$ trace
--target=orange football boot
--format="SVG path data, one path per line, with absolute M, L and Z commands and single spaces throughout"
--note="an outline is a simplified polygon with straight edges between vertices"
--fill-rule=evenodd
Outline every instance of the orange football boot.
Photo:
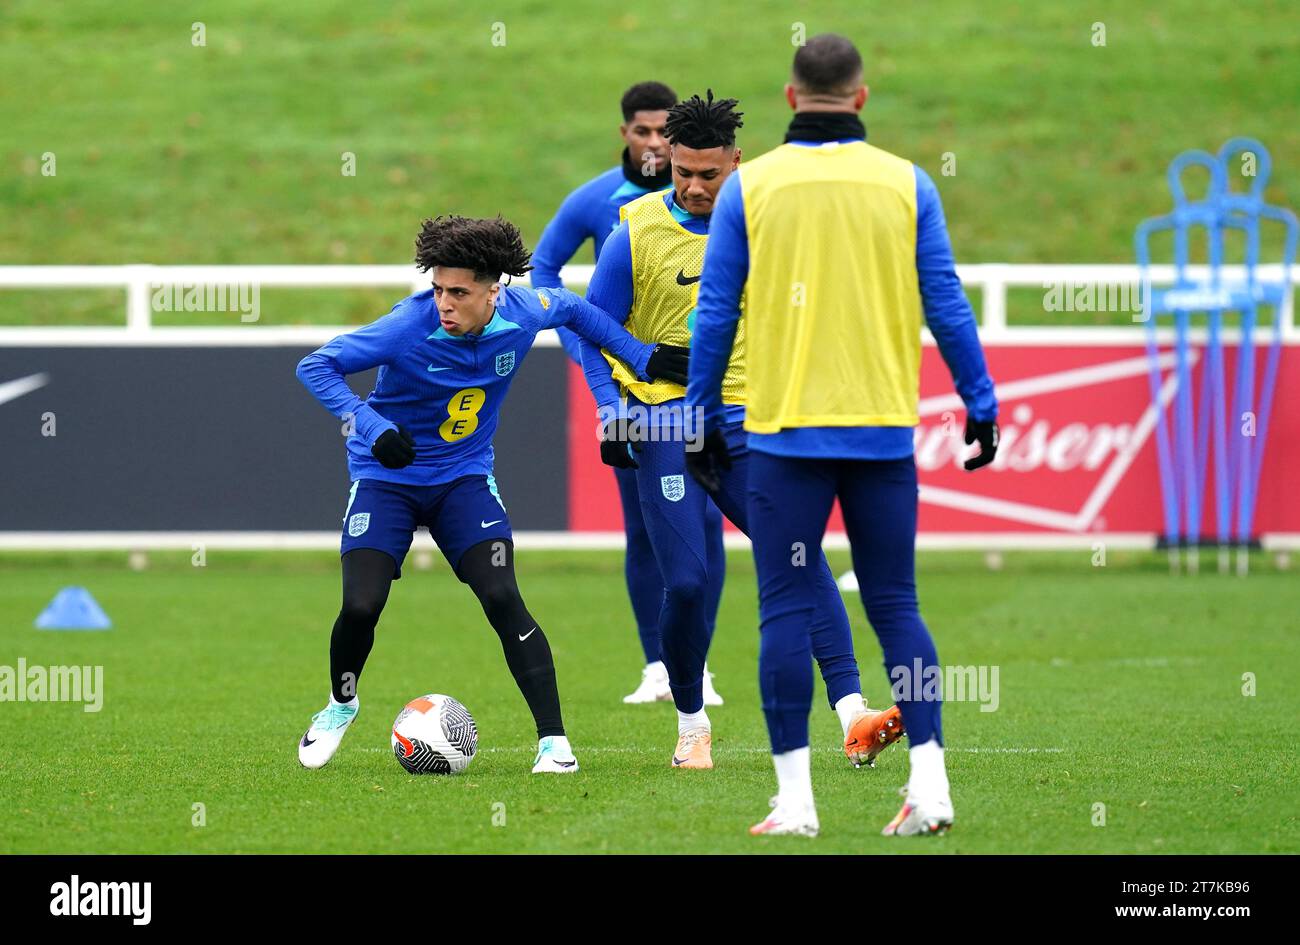
M 670 764 L 673 768 L 712 769 L 713 765 L 711 755 L 711 733 L 708 729 L 698 728 L 687 731 L 680 736 Z
M 860 767 L 864 762 L 870 767 L 874 767 L 875 759 L 878 754 L 906 734 L 898 706 L 894 705 L 883 711 L 867 710 L 856 715 L 850 723 L 844 746 L 845 754 L 855 767 Z

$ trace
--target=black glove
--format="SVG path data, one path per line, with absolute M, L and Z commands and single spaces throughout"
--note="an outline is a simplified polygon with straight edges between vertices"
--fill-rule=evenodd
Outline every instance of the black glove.
M 637 469 L 639 466 L 632 453 L 641 451 L 640 437 L 632 435 L 635 428 L 625 417 L 606 421 L 602 429 L 600 447 L 601 460 L 606 465 L 614 468 Z
M 995 421 L 975 421 L 968 417 L 966 423 L 964 437 L 964 442 L 969 445 L 978 441 L 980 448 L 980 453 L 964 461 L 964 468 L 969 472 L 991 463 L 996 455 L 999 439 L 999 430 Z
M 690 348 L 686 347 L 662 344 L 656 344 L 649 359 L 646 369 L 646 375 L 652 380 L 667 380 L 680 385 L 686 385 Z
M 720 471 L 731 470 L 732 464 L 725 437 L 721 430 L 715 429 L 706 435 L 698 450 L 692 451 L 688 442 L 685 460 L 687 470 L 696 481 L 710 493 L 717 493 L 721 487 Z
M 405 427 L 398 425 L 396 429 L 387 429 L 372 446 L 372 454 L 386 469 L 400 469 L 409 465 L 416 459 L 415 442 Z

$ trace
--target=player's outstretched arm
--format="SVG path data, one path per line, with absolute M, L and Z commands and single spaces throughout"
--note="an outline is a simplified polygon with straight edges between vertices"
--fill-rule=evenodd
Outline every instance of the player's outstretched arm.
M 583 338 L 628 364 L 639 377 L 645 380 L 665 379 L 678 383 L 685 383 L 690 349 L 684 347 L 641 342 L 603 311 L 577 295 L 566 290 L 549 290 L 560 303 L 557 312 L 547 327 L 567 326 Z
M 992 462 L 996 454 L 998 440 L 996 396 L 977 331 L 975 317 L 956 272 L 955 262 L 938 191 L 930 177 L 920 167 L 916 167 L 917 193 L 917 238 L 916 249 L 918 278 L 926 321 L 967 410 L 965 443 L 980 443 L 980 453 L 964 462 L 966 470 L 973 470 Z
M 295 374 L 318 401 L 340 419 L 353 419 L 356 431 L 366 444 L 373 447 L 384 432 L 398 428 L 368 405 L 349 388 L 345 380 L 347 375 L 389 363 L 420 333 L 419 323 L 404 299 L 389 314 L 364 327 L 335 338 L 301 360 Z

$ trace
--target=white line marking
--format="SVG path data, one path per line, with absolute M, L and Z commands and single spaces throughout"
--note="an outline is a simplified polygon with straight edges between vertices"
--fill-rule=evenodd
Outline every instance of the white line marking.
M 993 754 L 1047 754 L 1064 753 L 1066 749 L 1057 747 L 972 747 L 945 747 L 946 753 Z M 644 754 L 653 756 L 663 752 L 663 745 L 646 748 L 621 746 L 599 747 L 585 747 L 580 745 L 575 747 L 575 755 L 596 754 Z M 478 754 L 491 753 L 533 755 L 537 750 L 533 747 L 512 747 L 492 746 L 478 749 Z M 729 747 L 723 746 L 721 750 L 726 753 L 770 754 L 770 749 L 753 746 Z M 843 754 L 843 748 L 822 747 L 812 749 L 816 752 Z M 358 750 L 365 752 L 391 752 L 390 748 L 364 747 Z

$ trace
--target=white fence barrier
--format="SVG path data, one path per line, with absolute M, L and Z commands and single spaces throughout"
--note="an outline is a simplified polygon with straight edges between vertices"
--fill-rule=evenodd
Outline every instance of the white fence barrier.
M 348 326 L 269 326 L 247 325 L 207 328 L 157 327 L 152 322 L 152 296 L 159 286 L 255 285 L 259 287 L 308 288 L 330 287 L 353 288 L 392 286 L 413 292 L 428 287 L 430 277 L 407 265 L 303 265 L 161 266 L 132 264 L 113 266 L 0 266 L 0 289 L 123 288 L 126 292 L 126 328 L 44 327 L 0 327 L 0 346 L 64 344 L 295 344 L 329 339 Z M 1136 264 L 993 264 L 958 265 L 958 274 L 966 286 L 980 289 L 980 334 L 988 340 L 1011 339 L 1024 343 L 1062 343 L 1081 331 L 1091 341 L 1129 343 L 1142 326 L 1137 322 L 1130 328 L 1008 327 L 1007 322 L 1007 289 L 1035 287 L 1046 294 L 1054 289 L 1068 293 L 1081 286 L 1136 287 L 1140 277 Z M 568 286 L 586 286 L 595 267 L 589 265 L 569 265 L 560 273 Z M 1287 340 L 1296 341 L 1293 295 L 1289 294 L 1282 315 Z M 1172 265 L 1152 266 L 1153 284 L 1172 284 L 1176 273 Z M 1284 267 L 1276 264 L 1257 268 L 1257 277 L 1263 281 L 1280 281 Z M 1242 266 L 1227 266 L 1222 273 L 1228 280 L 1244 278 Z M 1206 266 L 1189 266 L 1188 275 L 1194 279 L 1209 279 Z M 538 338 L 541 345 L 558 344 L 552 332 Z
M 404 265 L 325 265 L 133 266 L 0 266 L 0 289 L 118 288 L 126 290 L 126 327 L 0 327 L 0 347 L 184 345 L 244 346 L 320 344 L 353 326 L 271 326 L 248 324 L 226 327 L 177 327 L 153 325 L 152 297 L 159 286 L 249 285 L 292 288 L 361 288 L 390 286 L 405 292 L 428 287 L 430 277 Z M 1131 345 L 1140 341 L 1144 327 L 1141 323 L 1121 327 L 1007 326 L 1007 291 L 1011 288 L 1036 288 L 1045 294 L 1087 286 L 1136 286 L 1140 275 L 1136 265 L 972 264 L 957 267 L 964 285 L 980 289 L 980 332 L 984 341 L 1034 345 L 1071 344 Z M 284 533 L 14 532 L 0 535 L 0 549 L 102 548 L 129 549 L 191 547 L 194 541 L 214 547 L 265 548 L 337 548 L 337 533 Z M 917 544 L 923 548 L 1075 548 L 1093 540 L 1090 535 L 922 535 Z M 522 547 L 563 548 L 621 548 L 622 533 L 579 534 L 564 532 L 519 533 Z M 1300 344 L 1295 324 L 1293 294 L 1288 294 L 1281 317 L 1287 343 Z M 563 268 L 562 278 L 571 288 L 587 285 L 594 266 L 574 265 Z M 1111 535 L 1117 547 L 1152 547 L 1153 535 Z M 1267 536 L 1266 549 L 1300 548 L 1300 535 Z M 1152 266 L 1153 284 L 1164 285 L 1174 282 L 1174 266 Z M 1280 264 L 1258 268 L 1259 280 L 1280 281 L 1284 274 Z M 1207 266 L 1190 266 L 1187 274 L 1194 279 L 1208 279 Z M 539 346 L 559 345 L 553 331 L 538 335 Z M 1242 268 L 1224 266 L 1225 279 L 1243 279 Z M 828 547 L 841 547 L 841 536 L 828 536 Z M 743 539 L 731 538 L 730 546 L 743 546 Z M 1235 332 L 1226 330 L 1224 339 L 1231 342 Z M 1173 336 L 1164 328 L 1161 339 Z

